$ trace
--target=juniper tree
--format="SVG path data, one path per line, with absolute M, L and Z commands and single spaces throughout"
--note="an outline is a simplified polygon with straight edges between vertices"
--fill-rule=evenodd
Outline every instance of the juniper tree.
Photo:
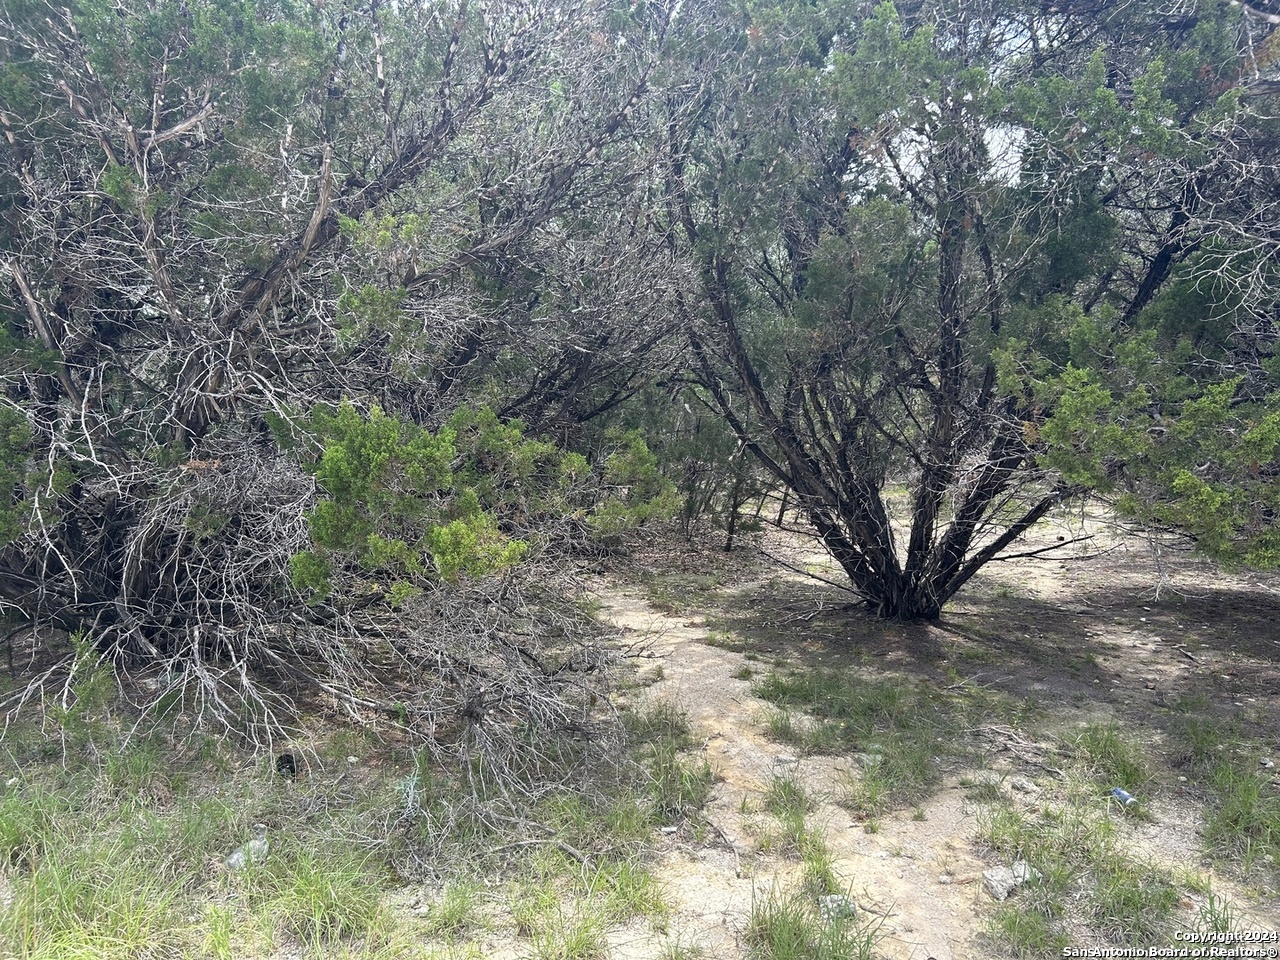
M 378 492 L 376 469 L 360 491 L 336 482 L 325 419 L 353 404 L 348 433 L 441 438 L 447 419 L 475 395 L 517 409 L 522 388 L 547 377 L 510 359 L 543 319 L 518 294 L 564 290 L 602 251 L 585 220 L 608 221 L 599 199 L 629 196 L 634 153 L 614 149 L 646 96 L 671 9 L 651 3 L 626 11 L 586 2 L 308 4 L 289 0 L 200 0 L 144 5 L 16 0 L 0 10 L 0 307 L 4 325 L 0 442 L 8 497 L 0 507 L 0 597 L 6 622 L 50 656 L 68 634 L 86 634 L 95 653 L 186 687 L 195 713 L 260 720 L 274 702 L 258 678 L 310 682 L 358 710 L 446 711 L 472 701 L 479 671 L 492 670 L 511 715 L 567 717 L 570 670 L 555 677 L 532 641 L 505 647 L 500 624 L 517 622 L 562 643 L 572 608 L 544 597 L 513 571 L 523 514 L 479 501 L 464 451 L 420 498 L 438 522 L 349 534 L 315 520 L 335 493 Z M 469 583 L 422 600 L 422 617 L 446 618 L 441 650 L 394 606 L 471 570 Z M 391 697 L 376 667 L 410 661 L 428 677 L 410 700 Z M 619 315 L 593 314 L 559 343 L 546 336 L 544 355 L 573 354 Z M 311 590 L 331 573 L 361 596 Z M 592 301 L 587 291 L 566 289 L 555 308 L 569 318 L 567 300 Z M 400 652 L 379 662 L 369 650 L 381 642 Z M 516 473 L 504 479 L 535 494 L 538 484 Z M 534 406 L 569 409 L 567 394 Z
M 697 372 L 711 404 L 771 474 L 795 493 L 797 506 L 845 572 L 854 591 L 881 617 L 932 619 L 965 583 L 1059 504 L 1092 490 L 1131 489 L 1122 505 L 1136 511 L 1162 484 L 1176 496 L 1195 492 L 1185 469 L 1151 463 L 1133 443 L 1159 421 L 1161 400 L 1143 379 L 1165 356 L 1183 364 L 1177 378 L 1165 377 L 1165 415 L 1236 405 L 1243 380 L 1230 379 L 1243 354 L 1269 355 L 1275 305 L 1260 279 L 1275 268 L 1275 235 L 1267 224 L 1271 181 L 1257 137 L 1268 127 L 1240 106 L 1240 11 L 1192 3 L 1176 16 L 1150 6 L 993 2 L 955 3 L 785 5 L 721 9 L 722 29 L 737 59 L 697 124 L 669 137 L 666 175 L 672 240 L 701 272 L 698 285 L 681 299 Z M 1230 303 L 1242 303 L 1256 334 L 1226 320 L 1213 360 L 1202 364 L 1159 316 L 1191 288 L 1205 299 L 1183 325 L 1204 323 Z M 1276 453 L 1265 405 L 1271 388 L 1253 377 L 1255 394 L 1252 464 L 1272 464 Z M 1183 522 L 1210 504 L 1202 493 L 1161 509 Z M 1202 416 L 1174 462 L 1224 426 Z

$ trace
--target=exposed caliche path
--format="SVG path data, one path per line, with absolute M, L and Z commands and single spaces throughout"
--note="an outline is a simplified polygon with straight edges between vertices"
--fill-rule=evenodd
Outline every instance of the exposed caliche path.
M 646 697 L 670 702 L 684 711 L 719 781 L 704 814 L 712 829 L 696 840 L 693 824 L 681 825 L 656 863 L 655 873 L 672 908 L 668 936 L 683 945 L 700 947 L 706 955 L 729 960 L 746 956 L 744 938 L 754 897 L 767 896 L 773 885 L 798 882 L 800 862 L 760 849 L 760 839 L 771 819 L 758 811 L 773 776 L 795 776 L 819 802 L 809 821 L 824 828 L 837 875 L 869 920 L 882 922 L 879 952 L 899 960 L 944 960 L 990 956 L 977 935 L 983 864 L 976 858 L 972 812 L 958 787 L 943 788 L 923 806 L 924 820 L 907 810 L 880 818 L 878 832 L 870 835 L 833 801 L 844 778 L 856 776 L 852 762 L 836 757 L 799 758 L 762 734 L 768 705 L 751 695 L 749 682 L 735 677 L 751 664 L 743 655 L 707 644 L 708 627 L 699 616 L 666 615 L 653 609 L 636 589 L 598 580 L 591 588 L 601 604 L 600 616 L 623 630 L 629 643 L 643 641 L 662 677 L 646 689 Z M 628 960 L 657 956 L 664 940 L 629 929 L 614 938 L 613 957 Z

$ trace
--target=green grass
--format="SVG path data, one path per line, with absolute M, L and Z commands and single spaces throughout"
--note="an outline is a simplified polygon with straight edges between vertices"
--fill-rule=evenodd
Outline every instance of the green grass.
M 800 858 L 803 865 L 802 888 L 815 896 L 839 892 L 839 885 L 834 870 L 834 858 L 827 845 L 823 831 L 809 823 L 808 815 L 817 804 L 799 781 L 793 777 L 773 777 L 763 796 L 763 809 L 772 816 L 778 825 L 778 832 L 768 832 L 760 839 L 763 849 L 780 851 Z
M 299 942 L 313 947 L 369 933 L 378 917 L 381 897 L 381 885 L 377 876 L 371 871 L 368 859 L 354 852 L 342 850 L 317 852 L 303 848 L 287 852 L 268 863 L 269 895 L 263 906 Z
M 542 913 L 533 923 L 530 934 L 532 949 L 532 960 L 603 960 L 607 955 L 604 921 L 598 914 L 585 907 L 568 907 L 558 902 Z
M 647 577 L 645 581 L 646 600 L 655 608 L 666 613 L 679 613 L 706 605 L 723 584 L 723 576 L 716 574 L 666 573 Z
M 1068 796 L 1064 806 L 1045 805 L 1028 813 L 1002 801 L 984 808 L 979 820 L 979 834 L 1002 864 L 1024 859 L 1040 876 L 1018 889 L 1010 902 L 995 909 L 988 921 L 988 935 L 1015 957 L 1055 956 L 1070 939 L 1072 918 L 1119 946 L 1166 944 L 1179 926 L 1178 912 L 1182 894 L 1178 879 L 1165 868 L 1136 858 L 1122 842 L 1121 831 L 1128 829 L 1123 820 L 1110 813 L 1104 800 L 1082 783 Z
M 927 684 L 895 678 L 867 678 L 852 670 L 815 669 L 784 674 L 773 672 L 755 681 L 752 692 L 775 705 L 766 722 L 770 735 L 812 753 L 859 753 L 865 755 L 859 774 L 847 782 L 841 802 L 863 816 L 874 817 L 894 806 L 919 800 L 939 778 L 941 756 L 962 752 L 954 739 L 953 706 Z M 804 723 L 796 722 L 795 710 L 807 713 Z
M 457 960 L 484 956 L 480 938 L 520 927 L 530 956 L 555 960 L 587 960 L 602 956 L 608 928 L 641 920 L 662 929 L 668 908 L 646 858 L 655 829 L 674 817 L 695 818 L 711 789 L 712 775 L 679 710 L 660 704 L 628 718 L 630 740 L 607 761 L 607 773 L 592 781 L 580 778 L 535 800 L 478 797 L 465 787 L 465 771 L 442 771 L 429 754 L 402 754 L 362 732 L 344 730 L 307 747 L 314 762 L 297 782 L 277 776 L 272 758 L 240 753 L 224 744 L 192 738 L 182 746 L 137 736 L 120 748 L 120 732 L 108 717 L 79 716 L 65 753 L 45 750 L 40 736 L 14 728 L 5 745 L 23 773 L 0 790 L 0 871 L 9 900 L 0 917 L 0 956 L 24 960 L 121 960 L 152 957 L 260 958 L 283 952 L 300 957 Z M 395 910 L 401 874 L 426 866 L 444 876 L 439 899 L 416 917 Z M 539 896 L 505 912 L 487 896 L 479 878 L 523 876 Z M 223 865 L 226 855 L 250 838 L 254 822 L 267 823 L 271 849 L 265 861 L 232 872 Z
M 1089 907 L 1093 928 L 1101 932 L 1110 942 L 1120 945 L 1137 947 L 1170 941 L 1173 931 L 1175 910 L 1182 896 L 1169 874 L 1154 867 L 1129 860 L 1119 850 L 1111 850 L 1105 858 L 1094 858 L 1091 864 L 1093 885 L 1089 894 Z
M 1055 929 L 1050 917 L 1033 907 L 1015 904 L 998 906 L 987 922 L 987 935 L 1003 946 L 1011 956 L 1028 959 L 1061 955 L 1061 951 L 1071 943 L 1071 939 L 1067 934 Z
M 814 802 L 802 784 L 796 778 L 774 776 L 766 789 L 763 801 L 765 810 L 782 820 L 802 820 L 807 812 L 813 809 Z
M 736 653 L 744 653 L 747 649 L 747 644 L 728 630 L 718 629 L 709 631 L 703 641 L 706 645 Z
M 1280 793 L 1269 779 L 1250 769 L 1245 769 L 1241 763 L 1224 760 L 1214 766 L 1208 780 L 1212 798 L 1205 812 L 1204 838 L 1214 852 L 1228 859 L 1233 859 L 1249 871 L 1260 868 L 1275 872 L 1280 865 Z
M 653 810 L 659 820 L 665 822 L 693 815 L 705 805 L 714 782 L 712 770 L 705 758 L 690 754 L 694 746 L 686 717 L 670 704 L 661 702 L 643 710 L 634 712 L 625 719 L 635 752 L 649 775 L 648 791 Z
M 194 868 L 157 863 L 135 844 L 137 837 L 130 831 L 105 831 L 94 837 L 83 836 L 57 824 L 42 837 L 43 853 L 28 872 L 12 879 L 13 902 L 0 918 L 0 943 L 6 956 L 25 958 L 53 958 L 83 956 L 126 956 L 179 952 L 184 945 L 183 892 L 198 880 Z
M 698 945 L 684 943 L 678 935 L 664 943 L 661 951 L 658 955 L 657 960 L 705 960 L 707 953 Z
M 438 899 L 431 905 L 427 914 L 425 928 L 432 937 L 456 940 L 483 928 L 484 920 L 481 910 L 483 905 L 482 887 L 478 881 L 469 878 L 456 880 L 446 885 Z
M 867 923 L 860 918 L 823 918 L 815 897 L 805 891 L 782 893 L 775 890 L 764 896 L 754 898 L 745 937 L 750 960 L 869 960 L 874 954 L 880 925 Z
M 1203 837 L 1211 853 L 1227 862 L 1241 866 L 1248 873 L 1258 869 L 1280 877 L 1280 791 L 1272 780 L 1271 771 L 1260 768 L 1257 760 L 1268 752 L 1268 744 L 1245 736 L 1240 723 L 1203 715 L 1209 706 L 1208 698 L 1186 698 L 1178 704 L 1180 715 L 1171 732 L 1171 747 L 1175 763 L 1209 796 L 1204 811 Z
M 1239 915 L 1229 902 L 1207 891 L 1205 901 L 1198 912 L 1194 927 L 1197 932 L 1203 934 L 1225 934 L 1240 928 Z
M 684 757 L 672 744 L 654 744 L 648 760 L 648 766 L 652 777 L 651 794 L 656 809 L 665 819 L 679 819 L 701 810 L 709 797 L 714 778 L 709 763 L 704 759 Z
M 383 882 L 356 853 L 331 848 L 317 853 L 304 845 L 276 840 L 267 862 L 219 879 L 219 902 L 210 902 L 206 871 L 237 843 L 238 835 L 228 829 L 229 807 L 207 798 L 167 810 L 122 813 L 110 797 L 69 794 L 67 815 L 44 826 L 36 836 L 28 869 L 10 875 L 13 903 L 0 917 L 0 952 L 7 956 L 30 958 L 89 956 L 108 958 L 159 955 L 187 955 L 197 947 L 219 957 L 250 954 L 257 940 L 292 940 L 312 948 L 370 934 L 379 917 Z
M 612 924 L 623 923 L 639 917 L 659 919 L 665 915 L 668 908 L 656 881 L 643 863 L 634 858 L 603 863 L 584 878 L 581 889 L 583 894 L 596 902 L 601 916 Z
M 1095 723 L 1087 726 L 1076 736 L 1075 745 L 1079 758 L 1093 777 L 1108 789 L 1118 787 L 1139 795 L 1154 776 L 1146 759 L 1144 748 L 1122 735 L 1114 723 L 1101 724 Z

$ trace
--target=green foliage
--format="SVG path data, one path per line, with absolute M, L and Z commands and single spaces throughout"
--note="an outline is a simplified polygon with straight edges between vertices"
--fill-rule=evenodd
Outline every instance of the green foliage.
M 616 435 L 600 476 L 593 472 L 582 455 L 564 451 L 548 441 L 528 437 L 520 420 L 503 421 L 489 408 L 461 408 L 436 432 L 390 417 L 375 405 L 365 415 L 348 401 L 335 409 L 316 408 L 306 426 L 320 450 L 314 469 L 323 497 L 307 517 L 314 546 L 290 559 L 293 585 L 322 600 L 333 592 L 335 576 L 344 571 L 357 582 L 347 586 L 358 600 L 374 593 L 398 606 L 428 583 L 490 576 L 519 564 L 535 544 L 555 535 L 555 527 L 578 517 L 598 542 L 609 543 L 651 519 L 670 515 L 674 494 L 640 435 L 634 431 Z
M 371 870 L 367 859 L 347 851 L 329 851 L 318 853 L 306 850 L 287 851 L 266 863 L 271 875 L 262 882 L 269 891 L 269 909 L 292 934 L 305 944 L 316 946 L 367 933 L 379 915 L 380 895 L 376 876 Z
M 32 432 L 24 417 L 9 406 L 0 407 L 0 547 L 12 541 L 23 533 L 32 504 L 26 496 L 26 484 Z
M 758 895 L 754 898 L 746 932 L 748 955 L 753 960 L 868 960 L 876 954 L 876 946 L 879 935 L 879 924 L 849 917 L 824 918 L 814 898 L 801 891 L 785 893 L 773 888 L 767 895 Z
M 639 430 L 611 431 L 607 440 L 614 450 L 605 458 L 603 483 L 615 496 L 594 511 L 588 521 L 593 537 L 607 545 L 617 543 L 624 533 L 654 519 L 670 519 L 679 508 L 679 500 L 673 485 L 662 475 L 656 455 L 652 454 Z
M 1151 778 L 1151 772 L 1144 758 L 1141 747 L 1127 740 L 1114 724 L 1102 724 L 1094 723 L 1087 726 L 1076 738 L 1076 744 L 1082 758 L 1091 768 L 1098 781 L 1110 787 L 1120 787 L 1140 794 Z
M 845 803 L 866 816 L 876 816 L 891 804 L 917 799 L 938 776 L 936 757 L 948 747 L 941 733 L 948 727 L 949 707 L 926 688 L 891 679 L 868 679 L 848 670 L 816 669 L 786 674 L 769 673 L 753 683 L 753 693 L 783 708 L 770 720 L 773 734 L 816 752 L 858 751 L 862 768 L 859 778 L 851 784 Z M 794 722 L 788 708 L 800 707 L 812 715 L 803 726 Z
M 370 327 L 377 330 L 397 329 L 401 322 L 403 305 L 406 298 L 404 290 L 385 290 L 372 285 L 366 285 L 356 290 L 348 290 L 338 298 L 338 318 L 343 331 L 349 338 L 354 339 L 362 334 Z
M 482 577 L 516 564 L 528 545 L 506 538 L 498 528 L 495 515 L 482 506 L 478 493 L 456 479 L 452 464 L 457 455 L 455 430 L 446 428 L 436 433 L 392 418 L 375 406 L 364 416 L 349 402 L 334 410 L 316 409 L 309 424 L 322 449 L 314 472 L 325 495 L 308 517 L 314 548 L 291 559 L 294 586 L 325 596 L 331 590 L 335 559 L 342 558 L 355 565 L 370 589 L 380 592 L 394 588 L 397 601 L 407 597 L 406 585 L 431 579 L 455 580 L 462 575 Z

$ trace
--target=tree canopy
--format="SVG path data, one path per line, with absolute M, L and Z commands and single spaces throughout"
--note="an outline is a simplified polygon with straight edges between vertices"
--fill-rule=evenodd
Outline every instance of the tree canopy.
M 699 288 L 682 296 L 698 376 L 710 402 L 777 480 L 795 492 L 801 508 L 861 596 L 882 616 L 929 619 L 976 572 L 1058 504 L 1091 491 L 1113 495 L 1122 510 L 1190 530 L 1215 555 L 1266 562 L 1271 537 L 1272 383 L 1266 369 L 1274 336 L 1273 168 L 1265 159 L 1274 124 L 1240 105 L 1239 12 L 1206 3 L 1184 17 L 1134 3 L 1105 8 L 994 2 L 750 9 L 728 34 L 738 38 L 741 67 L 723 74 L 717 100 L 671 154 L 673 233 L 700 270 Z
M 1277 360 L 1274 72 L 1277 18 L 1267 5 L 925 0 L 898 3 L 450 2 L 344 4 L 210 0 L 134 5 L 13 0 L 0 13 L 0 350 L 1 600 L 7 621 L 44 642 L 85 631 L 101 654 L 193 677 L 211 705 L 259 668 L 306 680 L 365 708 L 481 717 L 499 674 L 526 694 L 498 699 L 519 723 L 573 714 L 556 698 L 590 670 L 580 651 L 546 654 L 571 632 L 539 557 L 616 538 L 676 506 L 667 479 L 698 475 L 697 457 L 723 458 L 732 499 L 751 487 L 744 454 L 792 498 L 874 613 L 932 619 L 976 572 L 1062 502 L 1101 493 L 1126 514 L 1186 531 L 1214 557 L 1276 566 Z M 368 638 L 435 676 L 410 703 L 374 681 Z M 425 641 L 420 622 L 467 621 L 468 637 Z M 714 413 L 701 455 L 674 428 Z M 712 498 L 697 479 L 685 506 Z

